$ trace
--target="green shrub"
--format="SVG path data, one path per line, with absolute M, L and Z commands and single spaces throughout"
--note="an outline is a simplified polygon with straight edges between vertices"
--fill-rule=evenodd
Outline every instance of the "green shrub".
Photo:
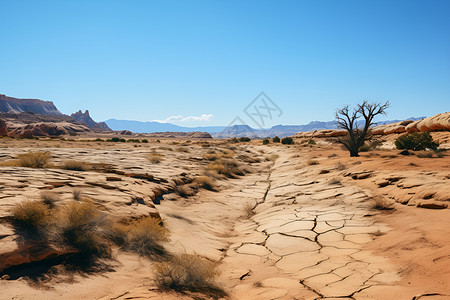
M 252 140 L 248 137 L 240 137 L 239 140 L 241 142 L 249 142 Z
M 404 149 L 416 151 L 424 150 L 427 148 L 431 149 L 436 150 L 439 145 L 438 143 L 434 141 L 430 133 L 428 132 L 412 132 L 414 133 L 402 135 L 395 140 L 395 144 L 397 149 Z
M 117 137 L 114 137 L 110 139 L 112 140 L 110 141 L 114 142 L 118 142 L 121 140 Z
M 308 144 L 313 145 L 317 144 L 316 143 L 313 139 L 309 139 L 308 142 Z
M 263 141 L 263 145 L 266 145 L 270 143 L 269 139 L 267 138 L 266 137 Z
M 142 139 L 141 142 L 144 143 L 148 143 L 148 139 Z
M 275 136 L 272 140 L 273 143 L 280 143 L 280 138 L 277 136 Z
M 282 139 L 281 142 L 283 144 L 287 144 L 291 145 L 289 144 L 294 144 L 293 138 L 291 137 L 286 137 Z

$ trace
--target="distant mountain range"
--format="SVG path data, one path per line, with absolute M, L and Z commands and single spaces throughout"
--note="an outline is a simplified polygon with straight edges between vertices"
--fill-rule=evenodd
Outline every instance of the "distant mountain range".
M 240 137 L 273 137 L 275 136 L 284 137 L 293 135 L 298 132 L 311 131 L 327 129 L 336 129 L 337 127 L 335 121 L 329 121 L 325 122 L 319 121 L 313 121 L 305 125 L 278 125 L 265 129 L 256 129 L 246 125 L 234 125 L 230 127 L 222 126 L 185 127 L 168 123 L 162 123 L 153 121 L 149 122 L 126 120 L 109 119 L 104 122 L 113 130 L 129 130 L 136 133 L 171 132 L 191 132 L 195 131 L 208 132 L 214 137 L 218 138 L 233 137 L 233 136 Z M 388 120 L 377 122 L 377 125 L 381 125 L 404 121 L 402 120 Z M 426 117 L 413 117 L 406 120 L 419 120 Z

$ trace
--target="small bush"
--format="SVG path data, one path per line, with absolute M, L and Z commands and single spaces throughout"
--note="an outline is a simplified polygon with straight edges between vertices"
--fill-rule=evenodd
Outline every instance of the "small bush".
M 22 229 L 30 231 L 40 231 L 47 225 L 49 221 L 50 211 L 49 207 L 42 202 L 38 201 L 25 201 L 15 206 L 12 212 L 12 221 L 14 225 L 19 227 Z
M 167 240 L 167 231 L 160 225 L 160 221 L 151 217 L 146 217 L 134 221 L 129 224 L 115 224 L 112 228 L 112 238 L 123 250 L 133 252 L 145 257 L 153 259 L 160 259 L 169 254 L 161 243 Z
M 317 165 L 320 163 L 318 161 L 311 159 L 307 161 L 307 164 L 310 165 Z
M 214 190 L 215 186 L 215 181 L 211 177 L 205 176 L 199 176 L 194 179 L 194 182 L 198 184 L 199 186 L 200 187 L 209 190 Z
M 246 203 L 244 207 L 244 218 L 247 219 L 251 218 L 255 213 L 254 210 L 253 211 L 255 205 L 251 203 Z
M 111 138 L 111 141 L 114 142 L 119 142 L 120 140 L 120 138 L 116 137 Z
M 100 138 L 98 138 L 94 141 L 100 142 L 104 142 L 104 140 Z
M 313 145 L 317 144 L 316 143 L 313 139 L 309 139 L 308 142 L 308 144 Z
M 380 195 L 379 195 L 372 197 L 372 201 L 373 203 L 372 208 L 380 210 L 389 210 L 393 209 L 392 204 L 393 206 L 393 203 L 384 197 Z
M 216 299 L 226 296 L 226 294 L 222 288 L 215 282 L 215 278 L 218 274 L 217 268 L 216 264 L 203 258 L 198 255 L 182 254 L 174 257 L 170 261 L 159 263 L 156 267 L 156 283 L 161 290 L 174 290 L 180 292 L 186 292 L 186 291 L 202 293 L 208 296 Z
M 236 174 L 237 175 L 244 175 L 244 170 L 240 168 L 240 165 L 233 159 L 220 159 L 213 162 L 209 163 L 207 167 L 207 171 L 213 172 L 213 174 L 218 174 L 223 175 L 227 177 L 234 178 Z
M 147 158 L 151 163 L 156 164 L 161 162 L 163 157 L 163 155 L 155 152 L 150 153 L 147 157 Z
M 30 152 L 22 154 L 20 154 L 16 157 L 18 160 L 19 166 L 23 167 L 38 168 L 44 168 L 48 166 L 49 165 L 49 161 L 51 158 L 50 152 L 43 152 L 38 151 L 34 152 Z
M 270 140 L 268 138 L 264 138 L 266 139 L 263 139 L 262 143 L 263 141 L 263 145 L 266 145 L 270 143 Z
M 42 202 L 50 208 L 52 208 L 56 205 L 54 204 L 60 200 L 60 199 L 59 195 L 57 193 L 50 191 L 43 191 L 42 193 L 41 191 L 41 196 Z
M 403 135 L 399 137 L 395 140 L 395 144 L 397 149 L 404 149 L 416 151 L 424 150 L 428 148 L 431 149 L 436 150 L 439 145 L 438 143 L 434 141 L 430 133 L 428 132 L 414 132 L 412 133 Z
M 280 143 L 280 138 L 277 136 L 275 136 L 272 140 L 273 143 Z
M 249 142 L 252 140 L 248 137 L 240 137 L 239 140 L 239 142 Z
M 182 146 L 175 148 L 175 151 L 180 152 L 188 153 L 190 152 L 189 148 L 185 147 L 180 147 Z
M 195 192 L 190 186 L 185 184 L 186 185 L 179 185 L 174 188 L 174 192 L 180 196 L 185 198 L 189 196 L 191 196 L 195 194 Z
M 75 200 L 81 200 L 82 192 L 80 189 L 73 189 L 72 193 L 74 201 Z
M 103 229 L 106 225 L 106 216 L 97 210 L 93 204 L 88 202 L 71 202 L 60 209 L 56 225 L 58 229 L 59 240 L 77 249 L 82 253 L 90 256 L 103 257 L 111 257 L 111 248 Z
M 82 171 L 86 171 L 90 169 L 90 165 L 87 163 L 82 161 L 72 160 L 68 160 L 63 162 L 62 168 L 67 170 Z
M 144 143 L 148 143 L 148 139 L 142 139 L 141 142 Z
M 292 137 L 286 137 L 282 139 L 281 142 L 282 144 L 286 144 L 291 145 L 289 144 L 294 144 L 294 141 Z

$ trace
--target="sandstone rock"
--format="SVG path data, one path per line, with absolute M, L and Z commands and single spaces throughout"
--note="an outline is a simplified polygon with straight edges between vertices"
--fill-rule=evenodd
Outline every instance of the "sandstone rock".
M 432 209 L 444 209 L 448 207 L 448 206 L 446 203 L 434 201 L 422 201 L 417 204 L 417 207 Z
M 8 132 L 6 124 L 6 122 L 0 119 L 0 137 L 4 137 L 8 136 Z

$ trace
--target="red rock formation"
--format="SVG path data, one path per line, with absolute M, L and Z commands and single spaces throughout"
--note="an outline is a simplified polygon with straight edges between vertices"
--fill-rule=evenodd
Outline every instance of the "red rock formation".
M 8 136 L 8 132 L 6 124 L 6 122 L 0 119 L 0 137 L 4 137 Z

